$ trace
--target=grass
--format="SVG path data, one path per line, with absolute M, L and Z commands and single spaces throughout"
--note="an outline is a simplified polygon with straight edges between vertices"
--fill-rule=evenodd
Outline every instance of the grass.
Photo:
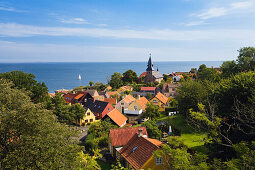
M 101 160 L 97 160 L 97 162 L 102 170 L 110 170 L 111 168 L 111 166 L 107 163 Z
M 188 125 L 185 119 L 182 115 L 175 115 L 173 116 L 169 116 L 161 117 L 156 121 L 165 121 L 169 123 L 172 127 L 173 129 L 177 129 L 180 130 L 181 134 L 180 138 L 184 141 L 184 144 L 188 146 L 190 148 L 203 153 L 207 153 L 208 151 L 204 145 L 204 143 L 205 143 L 203 139 L 206 137 L 206 133 L 204 132 L 200 133 L 196 132 L 195 131 L 190 125 Z

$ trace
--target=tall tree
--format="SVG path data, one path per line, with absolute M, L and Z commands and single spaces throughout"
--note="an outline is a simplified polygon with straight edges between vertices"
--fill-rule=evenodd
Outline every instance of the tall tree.
M 112 88 L 116 89 L 122 86 L 123 84 L 122 77 L 121 73 L 119 73 L 115 72 L 111 77 L 110 83 L 109 83 Z
M 71 169 L 81 167 L 79 156 L 78 156 L 82 149 L 78 145 L 74 144 L 75 142 L 73 138 L 75 133 L 73 129 L 59 123 L 51 111 L 43 109 L 41 105 L 32 103 L 26 93 L 13 87 L 13 84 L 4 80 L 0 79 L 0 154 L 0 164 L 2 169 Z
M 151 103 L 150 103 L 148 104 L 147 105 L 147 106 L 145 110 L 144 117 L 151 119 L 153 119 L 157 118 L 160 114 L 159 110 L 159 106 L 155 105 Z
M 239 66 L 241 67 L 242 71 L 254 71 L 255 69 L 255 48 L 253 47 L 245 47 L 238 50 L 239 53 L 237 61 Z
M 135 72 L 132 70 L 127 70 L 127 71 L 123 73 L 123 78 L 122 79 L 124 83 L 131 83 L 139 81 L 138 80 L 138 78 L 136 72 Z

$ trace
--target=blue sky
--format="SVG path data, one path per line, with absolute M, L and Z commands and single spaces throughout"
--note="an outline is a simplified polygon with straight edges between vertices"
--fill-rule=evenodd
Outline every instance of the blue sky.
M 237 50 L 245 46 L 254 46 L 255 38 L 255 0 L 152 0 L 32 0 L 0 0 L 0 62 L 100 62 L 123 61 L 147 61 L 150 52 L 155 61 L 214 61 L 218 60 L 222 61 L 235 59 L 238 54 Z

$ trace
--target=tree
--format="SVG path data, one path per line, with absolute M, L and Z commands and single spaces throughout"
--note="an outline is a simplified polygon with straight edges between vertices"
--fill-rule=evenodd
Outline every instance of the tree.
M 127 70 L 127 71 L 123 73 L 123 78 L 122 79 L 124 83 L 131 83 L 139 81 L 138 80 L 138 78 L 136 72 L 135 72 L 132 70 Z
M 150 103 L 148 104 L 147 105 L 147 106 L 145 110 L 144 116 L 142 116 L 150 119 L 154 119 L 157 118 L 160 114 L 159 110 L 159 106 L 155 105 L 151 103 Z
M 200 65 L 200 66 L 198 70 L 198 79 L 202 80 L 202 81 L 206 80 L 215 81 L 213 82 L 218 82 L 220 79 L 220 74 L 213 68 L 207 68 L 205 64 L 204 64 Z
M 159 130 L 158 126 L 155 121 L 151 120 L 147 121 L 143 124 L 145 126 L 148 133 L 148 135 L 151 139 L 152 138 L 160 139 L 161 135 L 162 132 Z
M 234 75 L 238 73 L 239 71 L 240 73 L 240 70 L 238 66 L 234 60 L 232 61 L 227 61 L 223 62 L 223 64 L 221 66 L 222 76 L 225 77 L 231 77 L 229 76 Z
M 123 84 L 122 77 L 121 73 L 119 73 L 115 72 L 111 77 L 110 83 L 109 83 L 112 88 L 116 89 L 122 86 Z
M 197 72 L 197 68 L 191 68 L 190 73 L 196 73 Z
M 25 93 L 13 87 L 13 84 L 4 80 L 0 80 L 0 135 L 0 164 L 2 169 L 71 169 L 81 167 L 81 159 L 79 158 L 79 154 L 82 148 L 75 144 L 76 142 L 73 137 L 75 136 L 75 131 L 65 125 L 58 123 L 57 118 L 53 115 L 51 111 L 42 108 L 41 104 L 35 104 L 30 101 L 30 97 Z
M 94 85 L 94 82 L 93 81 L 89 81 L 89 85 L 92 86 Z
M 42 83 L 37 82 L 35 79 L 35 75 L 34 75 L 30 73 L 26 73 L 22 71 L 11 71 L 13 72 L 0 73 L 0 78 L 7 79 L 13 82 L 16 88 L 17 87 L 19 89 L 24 89 L 30 92 L 29 95 L 31 97 L 32 101 L 36 103 L 43 102 L 46 100 L 46 104 L 48 100 L 49 102 L 48 89 L 44 82 Z
M 242 71 L 254 71 L 255 69 L 255 48 L 253 47 L 245 47 L 238 50 L 239 53 L 237 61 Z

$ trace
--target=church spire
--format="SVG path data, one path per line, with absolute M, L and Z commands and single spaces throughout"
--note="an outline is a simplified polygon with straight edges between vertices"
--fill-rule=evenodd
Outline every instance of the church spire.
M 148 66 L 146 70 L 147 71 L 154 71 L 153 64 L 151 60 L 151 53 L 148 55 L 150 55 L 147 66 Z

